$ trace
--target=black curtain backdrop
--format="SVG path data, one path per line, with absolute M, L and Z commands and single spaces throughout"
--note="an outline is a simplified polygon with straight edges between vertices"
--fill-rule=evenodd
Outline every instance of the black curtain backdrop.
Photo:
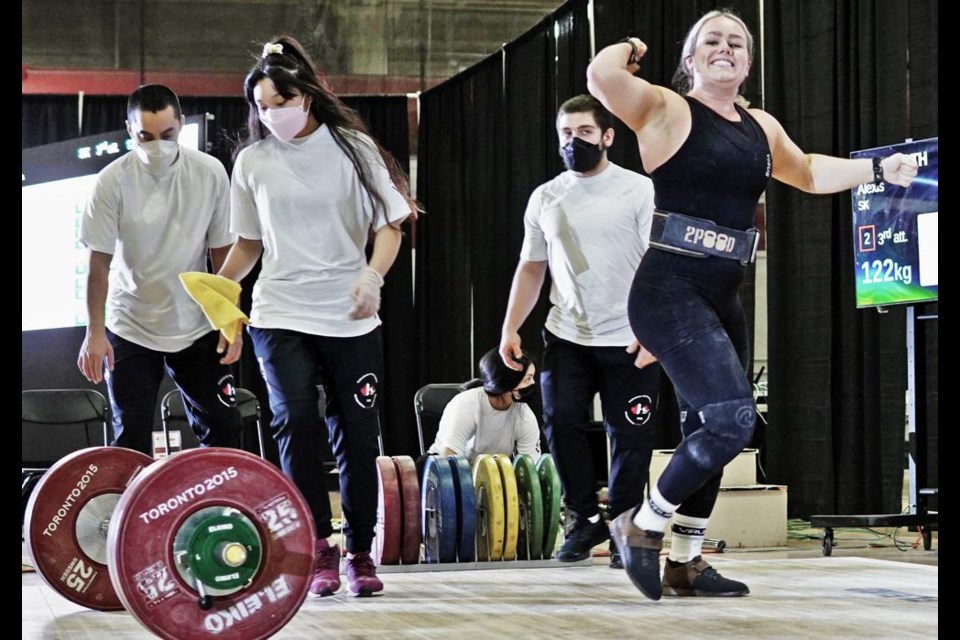
M 851 206 L 849 193 L 813 197 L 776 184 L 768 190 L 770 413 L 767 457 L 771 481 L 790 485 L 790 515 L 900 512 L 904 462 L 905 314 L 901 307 L 884 314 L 855 308 L 852 256 Z M 767 108 L 804 150 L 846 157 L 853 150 L 938 135 L 937 46 L 938 9 L 935 2 L 877 2 L 870 0 L 814 0 L 795 4 L 768 3 L 767 15 L 767 88 Z M 937 366 L 938 335 L 935 322 L 926 345 L 932 393 L 922 401 L 930 408 L 931 476 L 923 486 L 937 486 Z
M 563 170 L 559 154 L 555 123 L 557 105 L 554 30 L 555 20 L 549 16 L 525 34 L 507 45 L 504 50 L 505 66 L 506 136 L 511 142 L 508 158 L 507 177 L 507 203 L 511 220 L 504 230 L 502 260 L 516 266 L 524 233 L 523 218 L 530 195 L 535 188 Z M 542 352 L 542 329 L 549 306 L 549 275 L 541 291 L 540 300 L 520 330 L 522 345 L 539 359 Z M 509 286 L 498 294 L 505 299 L 509 294 Z
M 930 0 L 908 6 L 906 21 L 910 61 L 909 92 L 911 107 L 909 113 L 911 130 L 917 139 L 938 136 L 939 74 L 938 37 L 939 27 L 938 3 Z M 926 341 L 923 345 L 927 389 L 924 397 L 917 400 L 924 410 L 926 422 L 927 467 L 925 477 L 921 476 L 918 481 L 922 487 L 938 487 L 939 450 L 939 400 L 938 353 L 939 341 L 938 322 L 930 322 L 926 330 Z M 931 508 L 938 509 L 938 502 L 935 498 Z M 930 311 L 936 311 L 939 305 L 933 305 Z
M 417 194 L 426 211 L 416 224 L 416 279 L 415 300 L 419 339 L 419 373 L 416 383 L 464 381 L 470 377 L 474 367 L 471 357 L 471 302 L 469 225 L 465 220 L 464 205 L 465 181 L 463 139 L 463 94 L 456 83 L 445 83 L 422 94 L 420 100 L 420 124 L 418 136 L 418 161 Z
M 498 133 L 506 120 L 503 80 L 503 56 L 498 54 L 488 58 L 467 72 L 459 83 L 463 108 L 463 142 L 464 200 L 462 210 L 462 223 L 469 231 L 469 255 L 473 319 L 473 344 L 470 362 L 475 363 L 489 349 L 499 344 L 503 316 L 506 309 L 507 297 L 516 261 L 509 258 L 520 253 L 515 233 L 505 232 L 515 226 L 517 215 L 508 207 L 506 185 L 510 169 L 509 140 Z
M 384 320 L 383 334 L 385 359 L 385 374 L 383 414 L 383 435 L 385 451 L 393 455 L 414 453 L 418 450 L 412 403 L 417 355 L 414 339 L 417 324 L 413 311 L 413 294 L 411 241 L 408 233 L 397 260 L 387 278 L 382 293 L 381 315 Z M 80 101 L 77 96 L 31 96 L 22 96 L 22 146 L 26 148 L 125 128 L 127 98 L 123 96 L 85 96 L 82 103 L 83 125 L 79 124 Z M 405 170 L 409 171 L 409 143 L 408 98 L 404 96 L 345 96 L 343 101 L 362 115 L 373 135 L 400 163 Z M 208 113 L 215 117 L 207 126 L 208 150 L 231 171 L 234 146 L 246 124 L 247 106 L 241 97 L 181 97 L 181 107 L 185 115 Z M 43 360 L 43 384 L 48 387 L 78 387 L 74 357 L 83 335 L 75 330 L 52 330 L 44 333 L 46 342 L 57 345 L 56 352 Z M 270 417 L 266 391 L 249 340 L 245 344 L 244 356 L 236 369 L 238 384 L 253 391 L 260 399 L 266 422 Z M 255 270 L 245 281 L 241 305 L 249 312 L 249 296 L 259 270 Z M 31 357 L 31 368 L 38 366 Z
M 555 89 L 554 101 L 557 108 L 566 100 L 576 95 L 587 93 L 586 80 L 586 69 L 591 58 L 590 27 L 588 16 L 588 2 L 584 0 L 574 0 L 564 5 L 553 14 L 555 39 L 549 40 L 554 47 L 555 73 L 546 79 L 554 79 L 553 85 Z
M 76 95 L 23 95 L 21 117 L 22 149 L 80 137 L 79 104 Z

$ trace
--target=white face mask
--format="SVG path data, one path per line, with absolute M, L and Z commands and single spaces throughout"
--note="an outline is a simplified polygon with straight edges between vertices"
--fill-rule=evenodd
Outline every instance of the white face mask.
M 296 106 L 271 108 L 260 113 L 259 117 L 261 121 L 271 132 L 275 137 L 284 142 L 288 142 L 307 126 L 308 114 L 303 105 Z
M 134 150 L 141 162 L 143 162 L 152 173 L 161 173 L 170 167 L 176 158 L 179 150 L 179 146 L 177 142 L 172 140 L 154 140 L 147 142 L 136 142 L 134 145 Z

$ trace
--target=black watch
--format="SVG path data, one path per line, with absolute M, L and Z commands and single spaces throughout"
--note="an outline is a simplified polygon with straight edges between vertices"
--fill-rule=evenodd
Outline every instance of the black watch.
M 883 168 L 881 163 L 882 159 L 879 157 L 873 157 L 872 160 L 873 176 L 873 180 L 874 184 L 880 184 L 884 182 L 884 173 Z
M 629 44 L 631 48 L 631 52 L 627 62 L 628 65 L 635 65 L 639 66 L 638 48 L 631 37 L 626 37 L 617 43 L 625 43 Z

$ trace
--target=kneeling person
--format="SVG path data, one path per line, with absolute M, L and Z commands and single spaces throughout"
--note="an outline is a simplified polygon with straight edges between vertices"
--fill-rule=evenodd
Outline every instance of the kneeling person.
M 479 454 L 528 454 L 536 461 L 540 456 L 540 433 L 536 417 L 526 402 L 534 391 L 536 367 L 525 354 L 517 360 L 523 366 L 520 372 L 505 366 L 496 348 L 487 352 L 480 361 L 481 386 L 464 391 L 453 398 L 444 409 L 437 436 L 427 455 L 464 455 L 471 463 Z

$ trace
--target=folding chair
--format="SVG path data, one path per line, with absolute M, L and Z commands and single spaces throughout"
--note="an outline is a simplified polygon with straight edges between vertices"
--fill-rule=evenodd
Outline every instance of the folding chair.
M 416 391 L 414 398 L 414 407 L 416 418 L 421 456 L 424 455 L 429 447 L 434 441 L 439 428 L 439 422 L 445 407 L 453 397 L 466 390 L 481 385 L 482 381 L 476 378 L 463 383 L 433 383 L 425 385 Z
M 77 450 L 93 446 L 107 446 L 110 440 L 109 417 L 109 404 L 102 394 L 92 389 L 49 389 L 22 391 L 22 496 L 24 509 L 32 489 L 52 464 L 64 456 Z
M 173 389 L 164 396 L 161 402 L 161 419 L 166 450 L 170 452 L 170 424 L 177 422 L 190 426 L 187 416 L 182 395 L 179 389 Z M 238 409 L 245 426 L 249 419 L 254 419 L 257 432 L 259 453 L 262 458 L 266 459 L 264 435 L 261 420 L 261 408 L 258 398 L 249 390 L 242 388 L 235 388 L 235 395 Z M 244 441 L 245 427 L 241 432 L 241 447 L 247 449 Z

